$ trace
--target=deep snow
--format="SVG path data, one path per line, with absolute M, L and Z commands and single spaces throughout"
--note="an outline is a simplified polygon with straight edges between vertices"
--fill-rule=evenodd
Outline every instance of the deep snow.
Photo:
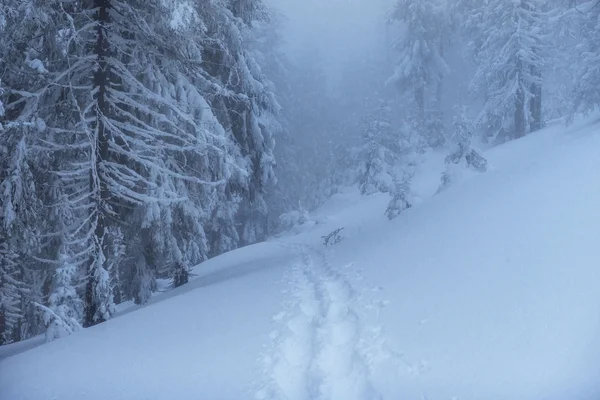
M 389 199 L 384 195 L 361 197 L 352 189 L 338 195 L 311 217 L 317 222 L 271 241 L 229 253 L 196 267 L 197 279 L 184 287 L 156 297 L 146 307 L 130 308 L 109 322 L 60 340 L 0 360 L 0 400 L 75 400 L 296 399 L 300 400 L 433 399 L 546 399 L 595 400 L 600 394 L 600 270 L 598 263 L 600 209 L 600 125 L 589 120 L 568 128 L 558 125 L 484 153 L 493 168 L 486 174 L 467 174 L 447 190 L 435 195 L 441 171 L 443 155 L 431 153 L 420 167 L 414 184 L 416 205 L 391 222 L 382 215 Z M 329 248 L 322 245 L 321 236 L 343 226 L 343 241 Z

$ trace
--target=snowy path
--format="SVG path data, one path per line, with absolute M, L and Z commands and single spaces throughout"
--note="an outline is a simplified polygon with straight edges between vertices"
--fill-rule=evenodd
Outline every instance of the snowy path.
M 381 398 L 370 382 L 372 353 L 366 344 L 376 342 L 364 340 L 371 330 L 359 317 L 357 300 L 361 299 L 344 270 L 335 269 L 328 260 L 327 252 L 305 245 L 293 245 L 300 256 L 300 262 L 292 267 L 288 278 L 291 288 L 291 298 L 285 305 L 285 310 L 274 318 L 281 328 L 271 334 L 272 344 L 269 355 L 265 356 L 267 383 L 257 394 L 258 399 L 270 400 L 281 399 L 298 400 L 319 399 L 372 400 Z

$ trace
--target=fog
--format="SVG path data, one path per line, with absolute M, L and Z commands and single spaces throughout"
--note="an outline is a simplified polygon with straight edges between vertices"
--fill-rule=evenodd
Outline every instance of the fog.
M 597 232 L 600 172 L 598 113 L 600 109 L 600 0 L 0 0 L 0 359 L 0 399 L 242 399 L 482 399 L 509 398 L 586 400 L 563 391 L 550 396 L 547 383 L 597 373 L 597 349 L 589 329 L 577 337 L 580 323 L 597 330 Z M 594 363 L 572 374 L 559 370 L 583 354 Z
M 345 66 L 375 51 L 386 52 L 386 15 L 390 4 L 390 0 L 307 0 L 303 1 L 293 0 L 268 0 L 271 6 L 285 16 L 286 21 L 283 27 L 283 34 L 285 42 L 285 50 L 292 60 L 297 59 L 298 55 L 310 50 L 316 49 L 319 53 L 328 76 L 332 81 L 337 82 L 337 78 Z
M 338 190 L 361 181 L 376 147 L 389 155 L 375 161 L 391 171 L 375 185 L 382 191 L 390 193 L 401 190 L 395 181 L 412 174 L 411 170 L 426 152 L 446 152 L 458 144 L 457 124 L 468 127 L 469 142 L 480 148 L 491 147 L 538 130 L 548 121 L 565 117 L 574 110 L 573 76 L 577 76 L 577 63 L 564 63 L 570 57 L 579 57 L 573 46 L 564 44 L 578 36 L 578 20 L 582 14 L 557 1 L 529 1 L 527 6 L 517 2 L 465 0 L 265 0 L 278 17 L 272 31 L 278 34 L 283 63 L 271 54 L 265 73 L 273 80 L 275 93 L 282 108 L 283 131 L 276 135 L 275 157 L 278 161 L 279 189 L 287 202 L 274 215 L 286 208 L 306 207 L 313 210 Z

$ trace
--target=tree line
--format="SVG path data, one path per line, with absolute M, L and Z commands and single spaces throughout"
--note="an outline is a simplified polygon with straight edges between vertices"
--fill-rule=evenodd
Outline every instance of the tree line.
M 484 172 L 488 163 L 473 146 L 474 140 L 486 147 L 522 137 L 541 128 L 550 121 L 559 120 L 569 123 L 577 113 L 595 111 L 600 103 L 600 2 L 596 0 L 397 0 L 388 17 L 391 28 L 389 77 L 381 95 L 374 98 L 364 119 L 358 180 L 363 194 L 385 192 L 393 196 L 386 214 L 392 219 L 410 206 L 411 178 L 414 173 L 415 155 L 431 149 L 450 148 L 446 162 L 447 166 L 440 183 L 440 189 L 446 188 L 462 167 Z

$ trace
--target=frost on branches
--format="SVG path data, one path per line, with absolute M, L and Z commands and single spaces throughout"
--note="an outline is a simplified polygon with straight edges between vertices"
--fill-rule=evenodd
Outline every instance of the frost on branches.
M 175 7 L 163 0 L 88 0 L 79 2 L 6 0 L 0 10 L 0 62 L 3 72 L 0 123 L 4 130 L 0 135 L 0 205 L 3 217 L 0 233 L 0 306 L 2 343 L 37 334 L 47 328 L 51 338 L 76 330 L 75 322 L 87 327 L 108 319 L 115 311 L 115 300 L 145 303 L 156 289 L 156 278 L 171 279 L 175 287 L 185 283 L 190 268 L 215 255 L 264 238 L 266 231 L 265 187 L 274 177 L 273 139 L 271 133 L 279 106 L 248 44 L 253 38 L 254 20 L 268 18 L 266 9 L 260 0 L 240 0 L 224 2 L 186 2 Z M 33 302 L 39 304 L 37 322 L 29 316 Z
M 575 73 L 574 98 L 575 98 L 574 111 L 582 111 L 587 113 L 596 109 L 600 104 L 600 1 L 596 0 L 591 0 L 575 8 L 576 14 L 571 8 L 571 13 L 574 14 L 581 26 L 581 33 L 580 31 L 581 42 L 576 49 L 577 55 L 579 59 L 578 68 Z
M 38 294 L 33 285 L 40 278 L 33 257 L 37 255 L 41 244 L 40 230 L 44 223 L 42 203 L 38 196 L 38 187 L 34 178 L 37 174 L 33 155 L 29 148 L 29 134 L 36 134 L 35 125 L 27 122 L 13 121 L 6 123 L 0 123 L 0 278 L 0 344 L 7 344 L 37 333 L 36 328 L 31 326 L 34 317 L 31 313 L 33 296 Z M 0 119 L 5 116 L 0 97 Z M 32 284 L 29 288 L 25 283 L 26 278 L 31 278 Z
M 473 29 L 472 34 L 485 40 L 471 41 L 472 50 L 476 54 L 477 72 L 471 84 L 473 89 L 486 99 L 485 105 L 480 115 L 478 125 L 485 130 L 489 139 L 501 141 L 523 137 L 527 133 L 539 129 L 542 124 L 542 74 L 545 64 L 544 56 L 545 38 L 542 30 L 544 15 L 538 11 L 536 2 L 532 0 L 509 1 L 503 0 L 492 0 L 480 3 L 470 14 L 470 19 L 476 19 L 465 24 Z
M 78 295 L 74 285 L 77 281 L 78 275 L 77 267 L 69 262 L 69 257 L 62 253 L 59 258 L 61 263 L 55 273 L 52 292 L 49 298 L 49 303 L 48 307 L 38 305 L 44 313 L 44 321 L 47 327 L 46 336 L 47 342 L 69 335 L 81 329 L 80 320 L 81 322 L 83 311 L 83 303 Z
M 229 188 L 225 192 L 229 197 L 228 201 L 234 201 L 239 225 L 238 233 L 241 244 L 250 244 L 265 238 L 267 231 L 267 212 L 264 197 L 268 184 L 274 181 L 274 171 L 275 161 L 273 153 L 274 145 L 273 133 L 275 116 L 280 108 L 270 87 L 270 82 L 264 77 L 260 65 L 256 59 L 257 53 L 244 43 L 256 41 L 253 28 L 254 22 L 268 18 L 268 11 L 260 0 L 234 0 L 224 7 L 209 3 L 205 5 L 204 14 L 211 23 L 207 24 L 207 34 L 215 38 L 214 43 L 208 42 L 202 54 L 208 72 L 220 88 L 211 93 L 210 102 L 220 123 L 226 131 L 233 134 L 236 146 L 237 163 L 242 169 L 242 175 L 233 176 Z M 224 243 L 221 232 L 214 232 L 220 243 Z M 221 217 L 227 216 L 227 212 L 221 212 Z M 235 240 L 231 237 L 226 240 Z

